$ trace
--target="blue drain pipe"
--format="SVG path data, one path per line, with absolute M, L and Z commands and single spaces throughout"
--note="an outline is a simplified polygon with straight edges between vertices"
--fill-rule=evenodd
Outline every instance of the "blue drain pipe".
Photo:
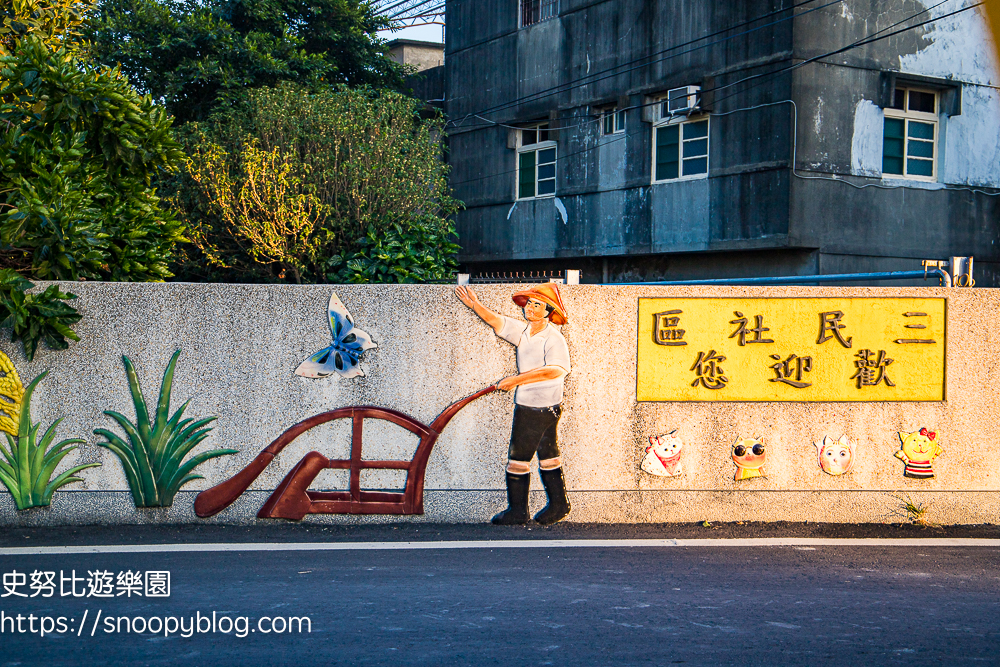
M 674 281 L 665 281 L 614 283 L 608 285 L 654 285 L 658 286 L 717 285 L 751 286 L 756 285 L 793 285 L 834 282 L 913 279 L 918 278 L 926 279 L 934 274 L 943 286 L 951 286 L 950 274 L 942 270 L 932 268 L 927 271 L 902 271 L 796 276 L 740 278 Z

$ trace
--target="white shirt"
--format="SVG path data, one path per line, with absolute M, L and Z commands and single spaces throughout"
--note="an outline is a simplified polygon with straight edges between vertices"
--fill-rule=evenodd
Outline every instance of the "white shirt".
M 547 322 L 545 328 L 531 336 L 529 323 L 501 315 L 504 324 L 497 335 L 516 346 L 517 372 L 522 373 L 547 366 L 558 366 L 568 373 L 571 369 L 568 348 L 563 336 L 556 328 Z M 517 386 L 515 393 L 515 403 L 519 405 L 542 408 L 560 404 L 563 397 L 564 376 L 554 379 L 541 381 Z

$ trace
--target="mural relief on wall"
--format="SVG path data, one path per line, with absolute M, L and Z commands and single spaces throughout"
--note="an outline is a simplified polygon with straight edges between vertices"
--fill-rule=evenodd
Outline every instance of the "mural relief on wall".
M 922 428 L 917 431 L 909 433 L 905 432 L 898 433 L 901 445 L 895 456 L 904 462 L 904 476 L 917 479 L 927 479 L 934 478 L 933 461 L 945 452 L 937 440 L 938 433 Z
M 317 451 L 308 452 L 291 470 L 257 513 L 258 518 L 278 518 L 300 520 L 308 514 L 423 514 L 423 484 L 428 459 L 441 432 L 451 419 L 470 402 L 496 389 L 492 385 L 449 406 L 428 426 L 403 413 L 390 409 L 368 406 L 345 407 L 322 413 L 298 423 L 284 432 L 260 453 L 252 462 L 231 478 L 199 494 L 194 505 L 196 515 L 205 518 L 217 514 L 236 501 L 284 448 L 299 436 L 313 428 L 337 419 L 352 419 L 351 459 L 329 459 Z M 363 433 L 365 419 L 377 419 L 391 422 L 419 436 L 417 449 L 411 461 L 391 460 L 372 460 L 363 458 Z M 360 489 L 361 470 L 405 470 L 407 474 L 403 492 L 371 491 Z M 312 491 L 308 487 L 323 469 L 345 469 L 349 471 L 349 491 Z
M 460 410 L 473 401 L 496 390 L 497 386 L 490 386 L 449 405 L 429 426 L 399 411 L 371 406 L 349 406 L 325 412 L 302 421 L 289 428 L 270 444 L 249 464 L 231 478 L 199 494 L 195 502 L 195 514 L 200 517 L 214 516 L 236 501 L 284 448 L 302 434 L 323 424 L 339 419 L 350 419 L 352 423 L 351 459 L 330 459 L 318 451 L 310 451 L 293 467 L 257 513 L 257 517 L 300 520 L 309 514 L 422 514 L 424 478 L 429 457 L 441 432 Z M 312 356 L 295 370 L 296 374 L 308 377 L 325 377 L 335 372 L 346 378 L 363 376 L 359 363 L 365 351 L 376 346 L 368 335 L 354 326 L 353 319 L 337 296 L 333 293 L 327 313 L 335 344 Z M 385 420 L 408 430 L 420 439 L 411 461 L 363 459 L 364 422 L 370 419 Z M 406 481 L 402 492 L 362 490 L 360 483 L 361 470 L 406 470 Z M 323 469 L 344 469 L 349 471 L 349 489 L 345 491 L 313 491 L 308 488 Z
M 838 476 L 850 472 L 854 465 L 855 459 L 856 442 L 849 439 L 843 434 L 839 439 L 835 440 L 826 435 L 822 440 L 813 443 L 817 449 L 819 467 L 825 472 L 831 475 Z
M 571 369 L 568 347 L 562 333 L 554 326 L 567 324 L 568 317 L 556 283 L 545 283 L 514 294 L 511 299 L 522 309 L 523 322 L 501 315 L 485 307 L 468 285 L 456 288 L 457 297 L 492 329 L 497 336 L 515 346 L 518 374 L 501 380 L 496 386 L 503 391 L 515 390 L 513 423 L 505 476 L 508 507 L 491 519 L 494 524 L 505 525 L 524 524 L 528 519 L 528 498 L 530 486 L 530 462 L 537 454 L 540 476 L 548 498 L 547 506 L 533 518 L 542 525 L 552 524 L 565 518 L 570 511 L 557 436 L 558 424 L 561 417 L 564 379 Z
M 295 374 L 311 378 L 324 378 L 336 372 L 343 378 L 351 378 L 364 375 L 360 363 L 366 351 L 377 347 L 368 334 L 355 326 L 353 318 L 336 293 L 332 293 L 328 304 L 327 317 L 333 341 L 331 345 L 310 356 L 296 368 Z
M 750 438 L 739 438 L 732 444 L 732 460 L 736 465 L 735 482 L 753 478 L 766 476 L 763 466 L 766 462 L 767 449 L 762 438 L 757 435 Z
M 169 415 L 170 401 L 175 367 L 181 351 L 177 350 L 172 356 L 164 373 L 155 410 L 151 414 L 141 389 L 135 367 L 127 356 L 122 356 L 136 417 L 135 424 L 118 411 L 104 411 L 125 431 L 125 438 L 107 429 L 95 429 L 94 434 L 104 437 L 107 441 L 96 443 L 116 454 L 122 466 L 136 507 L 170 507 L 180 486 L 203 477 L 193 472 L 196 467 L 213 458 L 238 453 L 236 449 L 217 449 L 200 453 L 185 461 L 185 457 L 206 438 L 212 429 L 205 427 L 217 418 L 183 419 L 183 414 L 191 400 L 186 401 L 173 415 Z
M 42 372 L 24 389 L 11 360 L 0 351 L 0 371 L 4 374 L 0 380 L 0 429 L 4 432 L 9 447 L 0 446 L 0 480 L 12 495 L 18 510 L 49 506 L 54 492 L 63 486 L 83 480 L 75 475 L 86 468 L 100 467 L 100 463 L 81 464 L 70 468 L 52 479 L 53 474 L 63 458 L 85 441 L 81 439 L 67 439 L 52 445 L 61 417 L 52 423 L 39 437 L 40 425 L 31 422 L 30 405 L 34 390 L 49 372 Z
M 254 481 L 281 450 L 302 433 L 335 419 L 352 419 L 351 459 L 329 459 L 319 452 L 310 452 L 289 472 L 258 513 L 258 517 L 299 520 L 309 513 L 391 514 L 422 514 L 424 477 L 429 456 L 443 428 L 468 403 L 497 389 L 515 392 L 515 411 L 507 468 L 508 508 L 492 519 L 497 524 L 519 524 L 528 521 L 529 462 L 537 455 L 549 504 L 534 518 L 541 524 L 552 524 L 566 517 L 570 510 L 557 440 L 564 376 L 571 370 L 566 342 L 555 326 L 567 323 L 566 311 L 556 284 L 545 284 L 514 294 L 511 299 L 522 308 L 523 322 L 503 316 L 483 306 L 469 287 L 458 287 L 456 296 L 504 339 L 516 347 L 518 373 L 447 407 L 430 426 L 398 411 L 370 406 L 352 406 L 329 411 L 300 422 L 286 431 L 259 454 L 254 461 L 230 479 L 197 495 L 194 512 L 201 517 L 213 516 L 235 501 Z M 365 350 L 375 346 L 367 335 L 357 329 L 342 303 L 334 296 L 330 300 L 329 316 L 335 344 L 304 362 L 295 373 L 317 378 L 331 374 L 330 364 L 346 378 L 361 374 L 358 361 Z M 412 432 L 421 439 L 411 461 L 367 460 L 362 457 L 365 419 L 384 419 Z M 391 469 L 408 471 L 403 492 L 369 491 L 360 489 L 360 472 L 364 469 Z M 349 469 L 349 491 L 319 492 L 307 488 L 323 469 Z
M 676 430 L 660 436 L 649 436 L 649 445 L 645 450 L 645 454 L 640 464 L 642 470 L 652 475 L 664 477 L 675 477 L 683 474 L 681 459 L 683 443 L 680 437 L 676 435 Z
M 713 298 L 640 298 L 637 363 L 637 401 L 944 401 L 945 298 L 774 298 L 752 299 Z

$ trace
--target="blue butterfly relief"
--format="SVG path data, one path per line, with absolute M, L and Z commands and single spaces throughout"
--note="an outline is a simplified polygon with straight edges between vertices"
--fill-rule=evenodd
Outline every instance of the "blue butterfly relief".
M 328 310 L 328 315 L 333 341 L 332 345 L 317 352 L 304 361 L 296 368 L 295 375 L 312 378 L 322 378 L 337 373 L 346 379 L 365 375 L 360 366 L 360 362 L 366 350 L 378 347 L 367 333 L 355 327 L 353 318 L 335 293 L 331 295 Z

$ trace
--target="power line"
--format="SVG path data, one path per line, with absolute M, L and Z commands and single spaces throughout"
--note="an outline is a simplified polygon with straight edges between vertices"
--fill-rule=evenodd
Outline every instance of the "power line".
M 936 8 L 952 0 L 940 0 L 942 1 L 913 15 L 839 49 L 816 56 L 771 72 L 762 73 L 749 76 L 734 82 L 710 89 L 706 93 L 724 89 L 749 81 L 789 72 L 822 59 L 843 53 L 847 51 L 909 31 L 981 6 L 983 2 L 977 2 L 973 4 L 928 20 L 882 35 L 881 33 L 896 27 Z M 717 101 L 728 98 L 738 93 L 715 99 Z
M 700 91 L 701 94 L 712 92 L 744 83 L 749 80 L 765 78 L 778 75 L 824 58 L 836 54 L 871 43 L 875 37 L 921 15 L 929 12 L 953 0 L 942 0 L 936 4 L 877 31 L 855 42 L 835 51 L 820 55 L 784 68 L 744 78 L 731 83 Z M 980 6 L 981 2 L 940 17 L 904 28 L 889 35 L 884 35 L 878 39 L 887 38 L 895 35 L 950 16 Z M 490 127 L 499 126 L 515 129 L 522 129 L 518 126 L 511 125 L 489 120 L 480 116 L 475 116 L 486 123 L 482 125 L 470 128 L 469 131 Z M 568 125 L 554 127 L 550 126 L 549 130 L 556 130 L 572 128 L 595 122 L 599 122 L 599 118 Z M 734 96 L 763 83 L 762 79 L 760 82 L 741 90 L 722 97 L 715 97 L 713 101 L 718 102 Z M 618 111 L 627 111 L 656 105 L 661 101 L 654 101 L 622 108 Z
M 880 34 L 926 13 L 952 0 L 942 0 L 940 2 L 852 43 L 840 48 L 775 71 L 750 76 L 728 84 L 711 89 L 713 91 L 731 87 L 749 81 L 755 81 L 751 88 L 763 83 L 765 78 L 780 75 L 824 58 L 839 54 L 878 41 L 936 22 L 975 8 L 984 3 L 980 2 L 959 9 L 886 34 Z M 513 169 L 451 183 L 451 187 L 517 173 L 518 169 Z M 588 152 L 625 139 L 628 135 L 617 138 L 561 156 L 561 160 Z M 631 109 L 640 108 L 657 103 L 653 102 L 629 107 Z M 726 99 L 744 91 L 740 90 L 717 100 Z M 596 121 L 591 120 L 575 125 L 577 126 Z M 491 127 L 502 124 L 494 123 Z M 550 128 L 553 129 L 565 129 L 571 126 L 564 128 Z M 488 126 L 483 126 L 477 129 L 483 129 Z
M 727 84 L 701 90 L 702 95 L 738 85 L 747 81 L 759 78 L 772 76 L 792 70 L 814 61 L 844 52 L 851 49 L 859 47 L 871 42 L 875 37 L 888 30 L 890 30 L 917 17 L 929 12 L 944 4 L 954 0 L 942 0 L 936 4 L 877 31 L 840 49 L 816 56 L 807 60 L 781 69 L 750 76 Z M 980 2 L 947 15 L 942 16 L 931 20 L 938 20 L 959 12 L 974 8 L 982 3 Z M 468 127 L 467 131 L 474 131 L 492 126 L 491 124 L 485 124 L 481 125 Z M 655 105 L 657 101 L 644 104 L 636 105 L 621 110 L 626 110 Z M 905 28 L 901 32 L 919 27 L 931 21 L 928 21 L 923 23 Z M 715 102 L 721 101 L 733 95 L 733 94 L 722 97 L 716 97 Z M 830 5 L 824 5 L 808 11 L 813 11 L 820 9 Z M 890 35 L 886 35 L 880 38 L 887 38 L 899 33 L 898 32 Z M 795 16 L 802 16 L 806 11 Z M 560 92 L 568 92 L 571 88 Z M 574 87 L 581 87 L 590 83 Z M 478 116 L 483 120 L 489 120 Z M 836 4 L 832 2 L 828 4 Z
M 536 101 L 620 75 L 709 47 L 768 28 L 818 10 L 843 2 L 845 0 L 834 0 L 794 15 L 794 10 L 807 4 L 811 4 L 817 0 L 803 0 L 805 1 L 754 18 L 717 31 L 614 66 L 498 105 L 470 113 L 466 117 L 491 113 L 509 108 L 528 101 Z M 704 44 L 676 53 L 670 53 L 695 44 L 788 11 L 793 11 L 792 15 Z M 641 62 L 665 54 L 671 54 L 645 63 Z M 620 72 L 614 71 L 624 67 L 630 67 Z M 449 124 L 457 122 L 449 120 Z

